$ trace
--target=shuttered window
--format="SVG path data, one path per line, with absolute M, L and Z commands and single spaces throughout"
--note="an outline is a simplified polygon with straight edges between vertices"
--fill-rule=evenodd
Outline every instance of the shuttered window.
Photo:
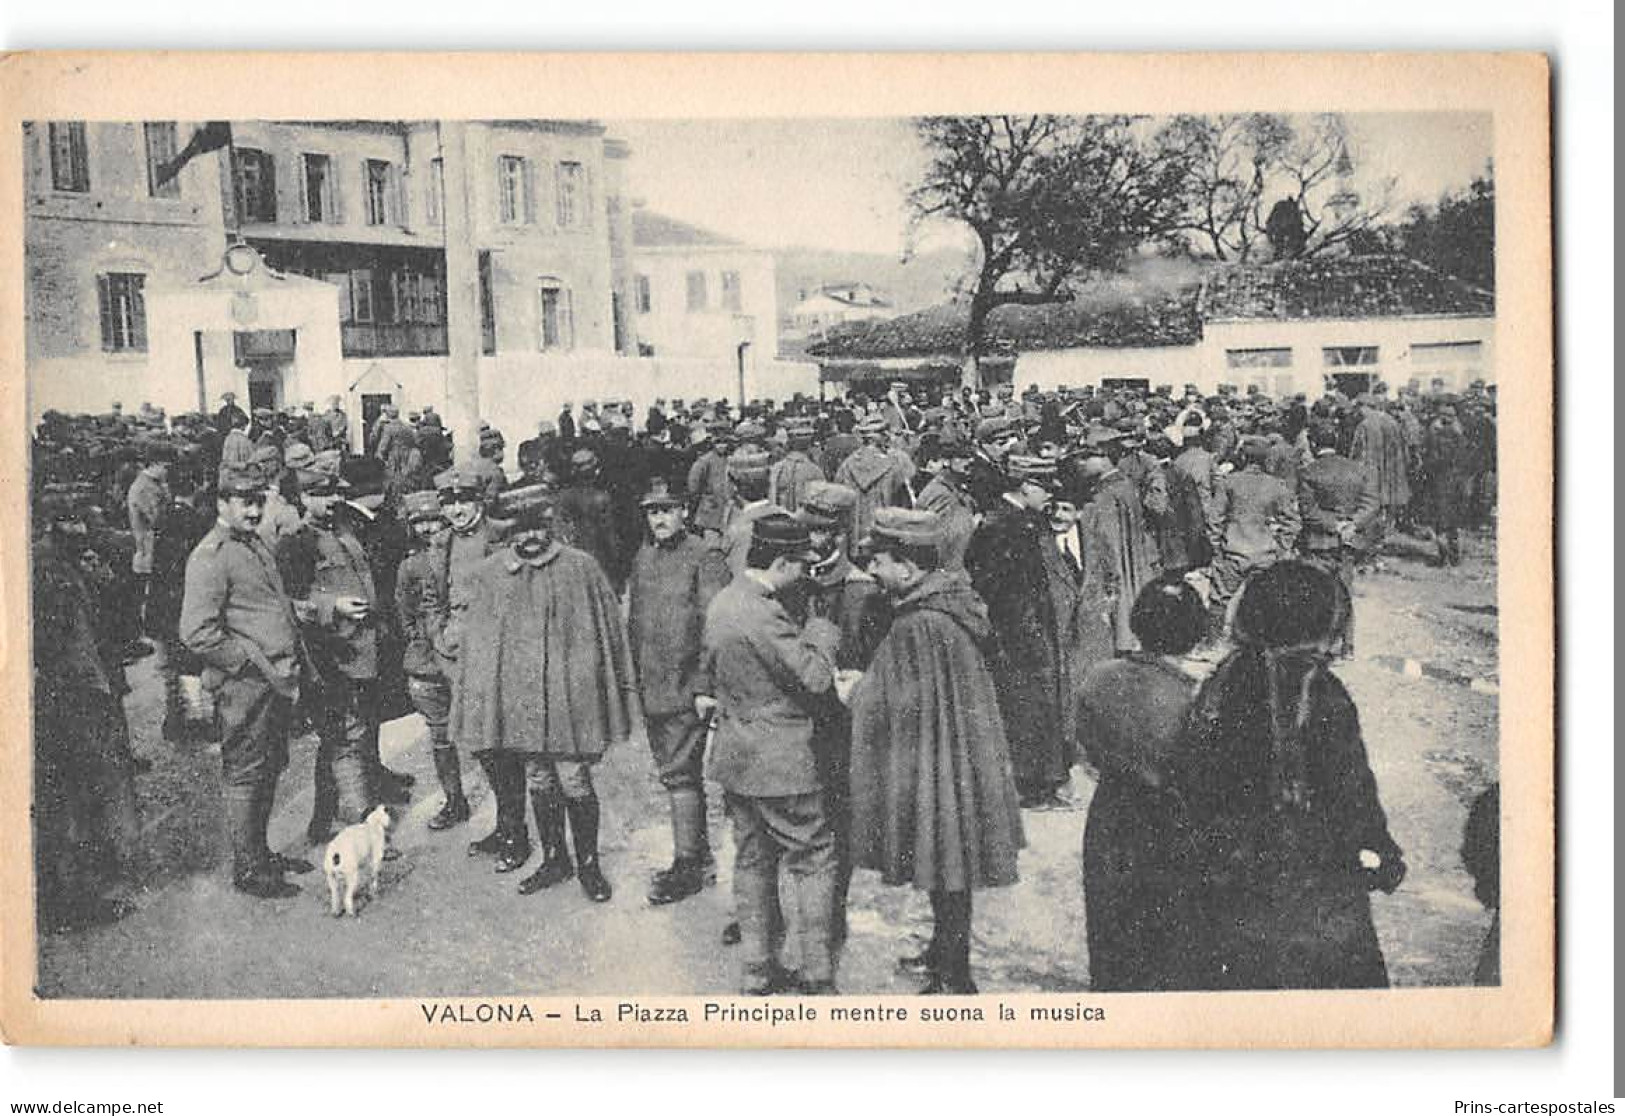
M 103 350 L 107 352 L 145 352 L 147 348 L 147 331 L 143 293 L 144 275 L 137 273 L 109 273 L 98 276 L 98 304 Z
M 236 200 L 241 221 L 256 223 L 275 223 L 277 219 L 277 205 L 276 182 L 273 157 L 269 153 L 254 149 L 239 147 L 234 149 L 233 170 Z
M 582 164 L 574 162 L 561 162 L 557 169 L 556 198 L 557 224 L 562 229 L 573 228 L 585 223 L 586 207 L 586 188 L 585 169 Z
M 534 212 L 533 186 L 529 161 L 522 157 L 506 155 L 499 158 L 498 173 L 498 197 L 499 221 L 504 224 L 534 223 Z
M 84 193 L 89 191 L 88 148 L 85 123 L 81 122 L 50 123 L 48 127 L 52 183 L 54 190 Z
M 172 122 L 146 122 L 143 127 L 149 197 L 178 198 L 180 194 L 180 184 L 178 174 L 161 183 L 159 179 L 166 165 L 173 161 L 177 152 L 177 140 L 176 125 Z
M 557 280 L 543 278 L 538 285 L 539 331 L 539 348 L 543 351 L 573 349 L 573 320 L 570 290 Z

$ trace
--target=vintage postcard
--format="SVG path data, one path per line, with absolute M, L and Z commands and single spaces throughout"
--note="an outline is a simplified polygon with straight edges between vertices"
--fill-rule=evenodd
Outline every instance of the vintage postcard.
M 1442 1047 L 1549 1043 L 1554 1009 L 1553 309 L 1548 61 L 1537 54 L 825 55 L 35 54 L 0 58 L 0 248 L 6 283 L 0 437 L 5 737 L 1 1032 L 15 1044 L 463 1046 Z

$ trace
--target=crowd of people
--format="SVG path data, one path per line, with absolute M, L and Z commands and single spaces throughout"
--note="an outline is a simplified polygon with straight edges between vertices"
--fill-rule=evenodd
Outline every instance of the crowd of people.
M 474 760 L 497 805 L 495 829 L 467 846 L 529 895 L 574 879 L 592 901 L 610 899 L 593 767 L 641 726 L 670 806 L 673 860 L 647 884 L 648 903 L 680 903 L 716 879 L 706 787 L 719 786 L 734 833 L 733 923 L 744 992 L 834 991 L 853 870 L 929 893 L 935 931 L 925 952 L 898 961 L 929 993 L 974 993 L 970 954 L 973 893 L 1017 880 L 1025 811 L 1076 811 L 1071 774 L 1082 763 L 1098 781 L 1082 836 L 1091 982 L 1101 989 L 1379 986 L 1387 982 L 1367 893 L 1399 886 L 1405 861 L 1389 833 L 1350 697 L 1330 667 L 1353 650 L 1352 586 L 1397 529 L 1423 541 L 1442 565 L 1461 561 L 1461 528 L 1489 523 L 1495 504 L 1495 388 L 1476 383 L 1463 395 L 1376 383 L 1370 395 L 1282 399 L 1228 390 L 942 390 L 927 400 L 902 383 L 827 400 L 657 402 L 641 415 L 625 400 L 567 406 L 515 447 L 487 424 L 463 454 L 435 411 L 385 408 L 358 440 L 340 404 L 244 412 L 228 394 L 217 414 L 44 415 L 34 441 L 35 786 L 39 909 L 44 925 L 61 928 L 119 918 L 136 845 L 138 760 L 123 712 L 126 666 L 156 650 L 165 692 L 164 739 L 219 741 L 233 886 L 257 898 L 291 897 L 310 860 L 270 848 L 266 835 L 291 735 L 318 736 L 309 844 L 419 791 L 379 757 L 379 724 L 413 710 L 423 717 L 441 797 L 428 828 L 442 833 L 472 818 L 464 762 Z

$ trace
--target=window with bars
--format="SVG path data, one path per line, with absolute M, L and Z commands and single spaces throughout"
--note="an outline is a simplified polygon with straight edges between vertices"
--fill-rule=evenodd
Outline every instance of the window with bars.
M 338 208 L 338 200 L 333 165 L 330 156 L 323 154 L 307 153 L 302 156 L 305 218 L 310 223 L 338 223 L 341 219 Z
M 83 193 L 89 191 L 88 146 L 85 122 L 71 122 L 49 123 L 48 128 L 52 185 L 54 190 Z
M 689 312 L 704 312 L 707 307 L 706 277 L 704 271 L 691 271 L 686 274 L 686 305 Z
M 238 146 L 234 149 L 233 172 L 236 202 L 242 222 L 273 223 L 277 220 L 276 184 L 273 157 L 267 152 Z
M 646 314 L 652 312 L 652 295 L 651 284 L 649 276 L 640 274 L 636 276 L 635 285 L 636 308 L 638 312 Z
M 573 348 L 573 326 L 570 290 L 557 280 L 545 278 L 538 282 L 539 336 L 539 347 L 542 351 L 565 350 Z
M 557 168 L 556 208 L 558 226 L 562 229 L 574 228 L 585 223 L 585 169 L 582 164 L 574 162 L 561 162 Z
M 499 221 L 504 224 L 530 223 L 534 220 L 531 196 L 530 170 L 528 161 L 522 157 L 505 155 L 499 158 L 498 171 L 498 199 Z
M 147 348 L 147 331 L 143 293 L 144 275 L 137 273 L 109 273 L 98 276 L 98 303 L 103 351 L 110 352 L 145 352 Z
M 737 313 L 742 310 L 742 294 L 740 274 L 736 271 L 723 271 L 720 275 L 720 295 L 723 308 L 729 311 Z
M 177 152 L 177 130 L 174 122 L 148 122 L 143 124 L 143 133 L 147 173 L 148 192 L 150 197 L 176 198 L 180 197 L 180 184 L 178 175 L 173 175 L 165 181 L 159 182 L 166 166 L 174 160 Z

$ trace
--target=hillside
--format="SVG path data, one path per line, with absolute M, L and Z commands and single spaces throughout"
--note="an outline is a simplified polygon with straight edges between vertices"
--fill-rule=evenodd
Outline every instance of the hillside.
M 781 315 L 788 313 L 798 300 L 799 293 L 837 282 L 868 282 L 893 302 L 899 313 L 908 313 L 946 301 L 964 266 L 964 256 L 952 250 L 939 250 L 917 256 L 905 265 L 894 256 L 876 253 L 859 253 L 803 248 L 775 249 L 778 303 Z

